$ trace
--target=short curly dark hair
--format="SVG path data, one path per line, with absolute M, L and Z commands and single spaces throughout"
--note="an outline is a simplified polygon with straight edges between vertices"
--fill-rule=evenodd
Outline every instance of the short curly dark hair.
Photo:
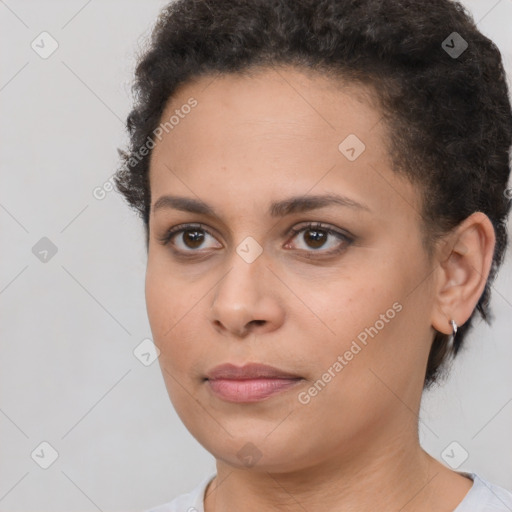
M 390 133 L 388 147 L 395 171 L 403 174 L 420 187 L 423 201 L 422 215 L 430 243 L 453 228 L 475 211 L 482 211 L 491 219 L 496 235 L 496 245 L 490 274 L 484 291 L 470 319 L 460 327 L 450 350 L 448 336 L 436 331 L 429 356 L 425 378 L 425 388 L 440 378 L 440 369 L 449 356 L 457 354 L 472 324 L 476 309 L 488 324 L 492 319 L 489 306 L 491 284 L 503 259 L 507 243 L 506 220 L 511 202 L 507 187 L 510 170 L 510 149 L 512 141 L 512 113 L 501 55 L 495 44 L 480 32 L 471 16 L 460 3 L 448 0 L 419 1 L 415 0 L 176 0 L 163 9 L 156 22 L 148 47 L 139 58 L 134 81 L 135 104 L 127 119 L 130 147 L 119 151 L 122 163 L 114 178 L 117 188 L 144 220 L 147 248 L 149 239 L 150 191 L 148 174 L 151 151 L 140 152 L 159 125 L 164 108 L 178 86 L 200 76 L 247 72 L 256 67 L 270 68 L 288 64 L 368 86 L 375 92 Z

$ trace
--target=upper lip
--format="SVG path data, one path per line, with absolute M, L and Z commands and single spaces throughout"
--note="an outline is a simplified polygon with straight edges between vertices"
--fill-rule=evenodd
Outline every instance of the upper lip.
M 294 379 L 301 378 L 300 376 L 271 366 L 257 363 L 249 363 L 242 366 L 237 366 L 229 363 L 225 363 L 215 367 L 207 373 L 206 380 L 225 379 L 242 380 L 246 379 L 267 378 L 292 378 Z

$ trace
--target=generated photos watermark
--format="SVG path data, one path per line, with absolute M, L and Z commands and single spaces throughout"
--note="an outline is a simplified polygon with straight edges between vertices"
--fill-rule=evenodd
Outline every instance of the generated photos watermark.
M 327 385 L 335 377 L 353 360 L 355 356 L 361 352 L 368 344 L 369 339 L 372 339 L 380 333 L 396 316 L 403 308 L 402 304 L 396 302 L 384 313 L 379 315 L 379 319 L 374 322 L 374 324 L 362 330 L 352 342 L 350 346 L 342 355 L 338 355 L 337 359 L 333 363 L 322 375 L 317 381 L 305 391 L 301 391 L 298 395 L 298 400 L 301 404 L 306 405 L 310 403 L 312 398 L 318 395 Z

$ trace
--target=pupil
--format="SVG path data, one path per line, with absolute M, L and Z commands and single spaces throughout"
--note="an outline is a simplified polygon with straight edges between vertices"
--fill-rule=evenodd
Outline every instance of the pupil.
M 204 234 L 197 230 L 191 230 L 185 232 L 185 238 L 186 236 L 185 244 L 190 247 L 195 248 L 201 245 L 202 242 L 204 238 Z M 191 244 L 193 245 L 189 245 L 189 242 L 193 243 Z
M 307 236 L 308 241 L 306 242 L 312 241 L 314 247 L 320 247 L 325 243 L 325 239 L 326 235 L 325 232 L 310 229 L 305 233 L 309 233 L 313 235 L 312 236 L 308 235 Z

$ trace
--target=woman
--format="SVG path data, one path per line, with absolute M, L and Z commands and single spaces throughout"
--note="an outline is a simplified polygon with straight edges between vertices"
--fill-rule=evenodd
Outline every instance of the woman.
M 194 437 L 216 458 L 217 471 L 192 491 L 152 511 L 368 511 L 465 511 L 512 510 L 512 494 L 472 473 L 457 472 L 424 452 L 418 441 L 418 417 L 422 391 L 438 379 L 449 360 L 461 349 L 476 315 L 489 319 L 490 285 L 501 262 L 507 242 L 505 223 L 510 206 L 507 188 L 512 116 L 500 53 L 494 44 L 481 34 L 461 5 L 451 1 L 371 0 L 179 0 L 163 10 L 136 72 L 136 104 L 127 121 L 131 141 L 115 180 L 118 188 L 143 218 L 148 252 L 146 291 L 148 315 L 168 393 L 179 416 Z

